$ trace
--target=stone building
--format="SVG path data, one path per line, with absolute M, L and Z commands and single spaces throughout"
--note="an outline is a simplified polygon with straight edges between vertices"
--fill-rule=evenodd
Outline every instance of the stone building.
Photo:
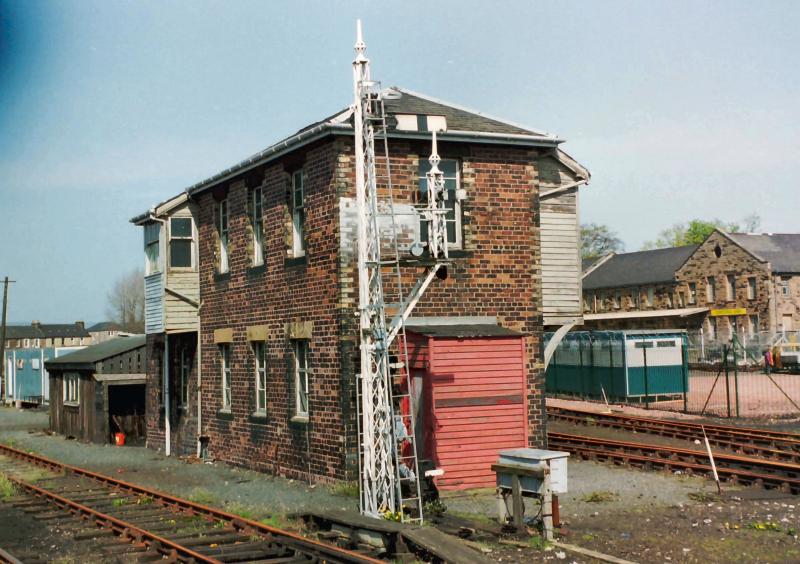
M 785 334 L 794 334 L 800 326 L 800 234 L 762 234 L 726 233 L 716 229 L 701 245 L 614 255 L 586 274 L 583 282 L 585 322 L 588 328 L 682 328 L 697 331 L 706 342 L 730 340 L 734 330 L 742 339 L 768 343 Z
M 355 407 L 355 385 L 358 362 L 355 179 L 352 115 L 349 109 L 307 127 L 233 167 L 186 190 L 187 201 L 195 211 L 199 281 L 199 395 L 194 377 L 188 382 L 188 411 L 196 410 L 197 438 L 210 457 L 291 477 L 327 481 L 357 478 L 358 459 Z M 464 324 L 483 322 L 524 337 L 524 379 L 517 406 L 530 446 L 545 446 L 542 337 L 543 323 L 556 324 L 581 318 L 577 230 L 577 188 L 590 178 L 586 170 L 558 148 L 562 139 L 395 87 L 386 105 L 390 123 L 389 146 L 394 199 L 406 257 L 422 228 L 413 204 L 418 203 L 431 149 L 431 131 L 436 129 L 449 198 L 448 233 L 450 263 L 447 278 L 432 283 L 413 313 L 415 318 L 455 319 Z M 152 357 L 148 371 L 148 413 L 158 413 L 164 380 Z M 545 292 L 542 279 L 561 252 L 568 254 L 572 273 L 553 274 Z M 163 449 L 165 440 L 163 421 L 149 418 L 148 446 Z M 176 453 L 190 451 L 189 439 L 172 442 Z M 484 390 L 485 402 L 499 401 L 503 391 Z M 540 191 L 548 202 L 548 227 L 544 227 Z M 406 285 L 414 281 L 414 263 L 408 263 Z M 563 292 L 556 292 L 557 276 L 567 277 Z M 167 377 L 167 390 L 175 384 Z

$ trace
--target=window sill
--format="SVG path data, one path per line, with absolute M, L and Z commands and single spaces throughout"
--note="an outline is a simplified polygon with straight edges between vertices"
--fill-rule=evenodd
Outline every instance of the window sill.
M 262 263 L 261 264 L 248 267 L 247 272 L 247 276 L 257 276 L 266 273 L 266 264 Z
M 66 407 L 71 407 L 76 408 L 80 406 L 80 403 L 78 402 L 63 402 L 63 406 Z
M 248 420 L 251 423 L 264 425 L 270 422 L 269 418 L 266 412 L 254 412 L 249 415 Z
M 284 261 L 284 267 L 289 268 L 300 266 L 305 266 L 307 262 L 305 253 L 301 256 L 286 258 Z
M 233 420 L 233 416 L 232 412 L 228 409 L 220 409 L 217 413 L 217 419 L 231 421 Z
M 296 415 L 290 419 L 290 422 L 294 424 L 305 425 L 309 424 L 309 419 L 308 415 Z
M 462 249 L 456 249 L 450 248 L 452 249 L 448 249 L 448 258 L 452 258 L 456 259 L 461 258 L 468 258 L 472 257 L 473 253 L 469 251 Z
M 219 282 L 228 281 L 230 278 L 230 271 L 227 271 L 222 273 L 218 272 L 215 272 L 214 277 L 215 282 Z

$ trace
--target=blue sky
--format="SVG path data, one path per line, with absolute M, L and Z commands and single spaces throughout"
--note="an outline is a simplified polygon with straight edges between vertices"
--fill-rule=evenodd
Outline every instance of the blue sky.
M 800 66 L 795 59 L 800 39 L 800 3 L 796 2 L 443 2 L 232 2 L 0 1 L 0 273 L 17 280 L 10 297 L 10 320 L 103 320 L 107 293 L 116 277 L 142 264 L 141 235 L 128 218 L 294 131 L 349 104 L 355 18 L 363 18 L 373 77 L 552 132 L 568 140 L 564 148 L 593 172 L 592 182 L 582 195 L 581 220 L 609 224 L 633 251 L 667 225 L 697 217 L 738 220 L 755 211 L 761 215 L 763 231 L 797 232 L 800 201 L 795 170 L 800 158 Z

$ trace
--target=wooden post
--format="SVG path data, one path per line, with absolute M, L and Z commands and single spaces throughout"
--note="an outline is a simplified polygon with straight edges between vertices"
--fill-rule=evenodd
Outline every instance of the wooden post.
M 512 474 L 512 492 L 513 514 L 513 522 L 518 532 L 521 533 L 525 532 L 523 520 L 524 509 L 519 474 Z
M 553 509 L 551 485 L 549 469 L 544 474 L 542 498 L 542 529 L 543 537 L 548 541 L 553 541 Z

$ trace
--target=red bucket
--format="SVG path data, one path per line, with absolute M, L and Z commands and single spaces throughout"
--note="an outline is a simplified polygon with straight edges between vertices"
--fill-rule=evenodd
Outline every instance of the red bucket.
M 125 444 L 125 434 L 123 433 L 115 433 L 114 436 L 114 444 L 117 446 L 124 446 Z

